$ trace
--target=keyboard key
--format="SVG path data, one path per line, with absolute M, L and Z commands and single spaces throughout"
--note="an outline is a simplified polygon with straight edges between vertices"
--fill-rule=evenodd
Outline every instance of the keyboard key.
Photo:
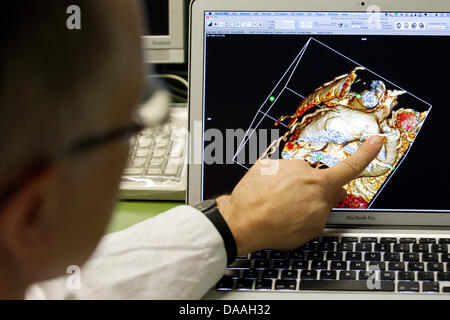
M 312 261 L 311 265 L 311 269 L 327 269 L 328 262 L 326 261 Z
M 147 171 L 147 174 L 151 176 L 160 176 L 162 174 L 162 170 L 161 168 L 157 168 L 149 167 Z
M 392 237 L 384 237 L 380 238 L 380 243 L 397 243 L 397 239 Z
M 358 242 L 358 238 L 356 237 L 342 237 L 341 241 L 344 242 Z
M 434 252 L 447 253 L 448 251 L 448 245 L 446 244 L 432 244 L 431 247 L 431 251 Z
M 409 262 L 408 265 L 408 270 L 411 271 L 424 271 L 425 269 L 424 263 L 420 262 Z
M 281 279 L 297 279 L 298 273 L 298 271 L 296 270 L 282 270 L 281 275 Z
M 425 292 L 434 292 L 438 293 L 440 291 L 440 287 L 438 282 L 423 282 L 422 285 L 422 291 Z
M 437 253 L 423 253 L 422 258 L 423 261 L 428 262 L 438 262 L 439 258 Z
M 262 259 L 262 260 L 266 259 L 267 255 L 265 251 L 256 251 L 258 252 L 254 252 L 250 254 L 250 259 Z
M 383 271 L 386 270 L 386 263 L 384 262 L 369 262 L 369 270 L 379 270 Z
M 400 254 L 398 253 L 385 253 L 384 256 L 384 260 L 387 261 L 400 261 Z
M 143 171 L 143 168 L 127 168 L 125 169 L 123 174 L 125 175 L 138 176 L 142 175 Z
M 316 249 L 316 245 L 314 244 L 308 243 L 306 243 L 300 247 L 299 250 L 302 252 L 312 252 L 317 251 Z
M 360 242 L 365 243 L 377 243 L 377 241 L 378 241 L 376 237 L 362 237 L 360 241 Z
M 403 261 L 409 261 L 416 262 L 420 261 L 420 257 L 418 253 L 404 253 L 403 256 Z
M 338 243 L 336 249 L 338 251 L 352 251 L 353 249 L 353 243 L 351 242 L 340 242 L 342 243 Z
M 366 254 L 365 252 L 364 259 L 366 261 L 381 261 L 381 253 L 377 252 L 373 252 L 371 253 L 367 252 Z
M 411 244 L 412 243 L 416 243 L 416 238 L 400 238 L 400 243 L 407 243 Z
M 374 279 L 375 279 L 375 272 L 371 271 L 360 271 L 359 274 L 359 280 L 368 280 L 369 278 Z
M 236 287 L 235 285 L 236 290 L 244 291 L 251 290 L 253 285 L 253 280 L 247 279 L 240 279 L 236 281 Z
M 292 291 L 296 290 L 297 286 L 297 281 L 295 280 L 276 280 L 275 283 L 275 290 L 283 290 Z
M 250 269 L 251 263 L 251 261 L 249 260 L 237 260 L 228 266 L 229 269 Z
M 241 271 L 238 269 L 227 269 L 225 272 L 224 276 L 227 277 L 234 279 L 236 279 L 240 278 Z
M 143 148 L 136 150 L 136 157 L 148 157 L 149 153 L 150 153 L 150 149 L 146 148 Z
M 442 238 L 440 239 L 439 240 L 439 244 L 450 244 L 450 238 Z
M 402 280 L 413 281 L 415 280 L 415 274 L 414 272 L 406 271 L 400 271 L 398 274 L 398 280 Z
M 232 278 L 224 276 L 216 285 L 216 289 L 219 291 L 231 291 L 233 288 L 233 284 L 234 282 Z
M 347 262 L 345 261 L 331 261 L 330 265 L 330 269 L 333 270 L 346 270 L 347 268 Z
M 338 237 L 323 237 L 322 240 L 322 242 L 336 242 L 337 244 L 338 240 Z
M 437 280 L 440 281 L 450 281 L 450 272 L 438 272 L 437 276 Z
M 450 287 L 446 286 L 448 287 L 443 287 L 442 289 L 443 293 L 450 293 Z
M 271 290 L 272 288 L 272 280 L 268 279 L 264 279 L 260 280 L 257 280 L 255 283 L 255 290 Z
M 266 269 L 270 269 L 270 262 L 268 260 L 264 260 L 258 259 L 259 260 L 254 260 L 254 264 L 253 268 L 256 269 L 262 270 Z
M 415 252 L 429 252 L 429 245 L 427 244 L 413 244 L 412 247 L 412 251 Z
M 443 263 L 433 263 L 429 262 L 431 263 L 427 263 L 427 271 L 444 271 L 444 267 Z
M 374 250 L 378 252 L 391 252 L 391 244 L 389 243 L 378 243 L 374 245 Z
M 328 242 L 322 242 L 324 243 L 320 243 L 318 247 L 318 250 L 321 251 L 329 252 L 334 251 L 334 243 Z
M 299 289 L 302 290 L 316 290 L 323 291 L 327 290 L 336 291 L 380 291 L 393 292 L 395 289 L 394 282 L 384 281 L 377 282 L 381 285 L 377 288 L 376 286 L 369 288 L 366 281 L 361 281 L 349 280 L 345 281 L 333 280 L 304 280 L 300 282 Z
M 366 270 L 366 262 L 357 261 L 354 261 L 350 262 L 350 270 Z
M 292 269 L 308 269 L 308 261 L 304 260 L 292 260 Z
M 307 279 L 311 279 L 315 280 L 317 277 L 317 271 L 313 270 L 302 270 L 301 273 L 300 277 L 302 280 Z
M 402 262 L 389 262 L 388 267 L 389 270 L 394 271 L 404 271 L 405 269 L 405 264 Z
M 448 253 L 443 253 L 441 256 L 442 262 L 450 262 L 450 254 Z
M 342 280 L 355 280 L 356 278 L 356 272 L 354 271 L 340 271 L 339 275 L 339 279 Z
M 176 141 L 178 142 L 174 142 L 171 148 L 170 152 L 170 156 L 173 157 L 180 157 L 183 155 L 184 147 L 185 146 L 184 141 Z
M 328 252 L 327 255 L 327 260 L 335 260 L 342 261 L 343 259 L 343 253 L 341 252 Z
M 262 279 L 277 279 L 278 277 L 278 270 L 268 269 L 269 270 L 264 270 L 262 273 Z
M 419 243 L 435 244 L 436 243 L 436 239 L 434 238 L 420 238 L 419 241 Z
M 172 176 L 177 175 L 181 165 L 184 162 L 178 158 L 169 158 L 169 160 L 168 160 L 164 174 L 167 176 Z
M 244 269 L 242 278 L 245 279 L 257 279 L 259 275 L 259 271 L 258 270 L 250 269 L 249 270 L 245 270 Z
M 336 271 L 322 270 L 320 273 L 320 279 L 323 280 L 336 280 L 337 276 L 337 275 Z
M 357 243 L 355 246 L 355 251 L 372 251 L 372 243 Z
M 305 260 L 305 256 L 306 256 L 304 252 L 297 251 L 294 251 L 290 252 L 289 258 L 291 259 L 300 260 Z
M 360 252 L 347 252 L 346 255 L 346 260 L 349 261 L 362 261 L 362 253 Z
M 397 290 L 400 292 L 418 292 L 420 291 L 420 287 L 419 282 L 403 281 L 399 281 L 397 285 Z
M 324 253 L 322 252 L 313 252 L 309 253 L 307 257 L 309 261 L 310 260 L 320 260 L 320 261 L 324 260 Z
M 422 271 L 418 272 L 418 280 L 423 281 L 434 281 L 435 277 L 433 272 L 425 272 Z
M 396 252 L 409 252 L 410 250 L 410 245 L 405 243 L 398 243 L 393 245 L 393 251 Z
M 163 160 L 163 158 L 166 154 L 167 150 L 166 148 L 158 148 L 153 150 L 153 158 L 160 158 L 160 160 Z
M 152 158 L 151 162 L 150 163 L 150 167 L 159 167 L 157 168 L 161 167 L 164 161 L 164 158 L 160 157 L 162 158 Z
M 395 274 L 395 272 L 389 271 L 385 271 L 381 272 L 380 276 L 381 280 L 385 280 L 394 281 L 396 277 Z
M 152 143 L 152 138 L 143 136 L 141 136 L 138 140 L 138 144 L 140 148 L 148 148 Z
M 285 251 L 279 251 L 273 250 L 275 251 L 271 251 L 269 255 L 269 259 L 277 259 L 284 260 L 289 259 L 289 252 Z M 303 252 L 302 255 L 304 255 Z
M 273 269 L 288 269 L 289 265 L 289 262 L 286 260 L 273 260 Z

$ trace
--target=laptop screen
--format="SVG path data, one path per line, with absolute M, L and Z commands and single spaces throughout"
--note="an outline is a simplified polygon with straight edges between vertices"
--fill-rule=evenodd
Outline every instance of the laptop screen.
M 348 199 L 340 204 L 333 210 L 431 212 L 450 212 L 448 203 L 450 170 L 447 166 L 450 122 L 449 79 L 450 13 L 386 12 L 371 14 L 364 12 L 205 12 L 204 111 L 204 140 L 202 174 L 202 198 L 206 199 L 230 192 L 255 161 L 260 158 L 301 159 L 318 169 L 330 167 L 354 153 L 369 136 L 380 135 L 385 143 L 378 156 L 365 170 L 360 177 L 345 186 L 348 194 Z

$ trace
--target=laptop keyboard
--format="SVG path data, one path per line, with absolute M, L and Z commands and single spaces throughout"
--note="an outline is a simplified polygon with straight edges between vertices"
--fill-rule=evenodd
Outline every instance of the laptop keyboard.
M 329 236 L 312 240 L 296 250 L 290 251 L 264 250 L 252 253 L 247 256 L 238 257 L 235 262 L 229 265 L 224 277 L 218 282 L 216 288 L 220 291 L 303 291 L 309 290 L 322 291 L 369 291 L 392 292 L 439 293 L 450 293 L 450 255 L 449 250 L 450 238 L 343 237 L 333 237 Z

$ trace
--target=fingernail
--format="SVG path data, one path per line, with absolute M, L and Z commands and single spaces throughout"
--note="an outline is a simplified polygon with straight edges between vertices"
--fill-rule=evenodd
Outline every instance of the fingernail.
M 381 137 L 377 136 L 373 136 L 368 140 L 372 145 L 379 146 L 382 144 L 382 140 Z

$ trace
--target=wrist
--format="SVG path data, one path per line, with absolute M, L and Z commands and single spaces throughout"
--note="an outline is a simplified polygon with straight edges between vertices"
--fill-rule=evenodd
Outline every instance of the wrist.
M 216 199 L 218 209 L 222 216 L 226 222 L 235 240 L 237 248 L 237 255 L 240 256 L 245 255 L 255 250 L 251 246 L 251 237 L 249 234 L 249 229 L 246 225 L 244 219 L 241 219 L 246 215 L 243 213 L 238 211 L 232 200 L 231 196 L 225 195 Z

